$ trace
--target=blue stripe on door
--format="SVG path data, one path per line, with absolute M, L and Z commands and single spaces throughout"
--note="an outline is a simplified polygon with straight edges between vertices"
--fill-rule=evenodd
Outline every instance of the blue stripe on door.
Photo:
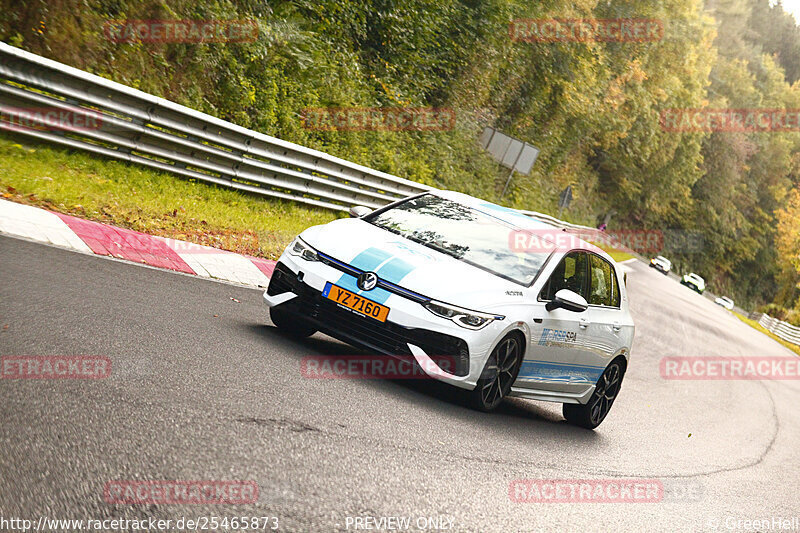
M 524 360 L 519 373 L 519 378 L 526 379 L 532 378 L 541 379 L 552 381 L 577 382 L 585 381 L 594 384 L 602 374 L 605 368 L 599 367 L 566 363 L 557 363 L 541 361 Z

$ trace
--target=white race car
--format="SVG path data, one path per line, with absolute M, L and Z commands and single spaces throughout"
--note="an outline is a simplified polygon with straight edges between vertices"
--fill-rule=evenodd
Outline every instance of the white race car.
M 657 256 L 651 259 L 650 266 L 660 271 L 665 275 L 669 273 L 671 269 L 671 262 L 663 256 Z
M 733 310 L 734 306 L 734 302 L 730 297 L 725 296 L 715 298 L 715 303 L 729 310 Z
M 701 294 L 705 291 L 705 283 L 704 279 L 700 276 L 693 272 L 682 276 L 681 280 L 681 284 L 684 285 Z
M 634 332 L 623 277 L 607 254 L 590 244 L 516 211 L 455 192 L 435 191 L 396 202 L 373 212 L 361 206 L 350 209 L 353 217 L 306 229 L 281 255 L 264 298 L 275 326 L 295 336 L 304 337 L 319 331 L 354 345 L 383 354 L 414 358 L 429 376 L 469 391 L 471 404 L 485 412 L 494 409 L 508 396 L 564 403 L 563 414 L 570 423 L 593 429 L 605 419 L 619 391 L 628 363 Z M 451 357 L 452 365 L 437 364 L 443 354 Z

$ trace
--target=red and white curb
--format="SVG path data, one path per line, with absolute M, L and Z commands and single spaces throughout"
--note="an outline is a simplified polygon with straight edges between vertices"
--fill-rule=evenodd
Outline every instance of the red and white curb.
M 17 236 L 89 254 L 108 256 L 160 268 L 257 287 L 266 287 L 275 265 L 274 261 L 243 255 L 193 243 L 155 236 L 87 220 L 5 200 L 0 200 L 0 234 Z

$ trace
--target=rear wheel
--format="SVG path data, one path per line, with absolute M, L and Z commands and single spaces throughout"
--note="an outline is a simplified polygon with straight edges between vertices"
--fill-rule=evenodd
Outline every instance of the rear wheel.
M 563 404 L 563 415 L 569 423 L 589 429 L 594 429 L 605 419 L 619 392 L 624 374 L 622 363 L 618 360 L 614 360 L 606 369 L 598 380 L 595 390 L 588 403 L 584 405 L 580 404 Z
M 313 335 L 317 330 L 309 323 L 294 315 L 287 313 L 279 307 L 270 307 L 270 317 L 272 321 L 279 330 L 295 338 L 304 338 Z
M 498 407 L 509 393 L 512 385 L 516 379 L 520 369 L 523 353 L 523 343 L 520 336 L 512 333 L 502 339 L 492 352 L 488 359 L 478 382 L 470 397 L 470 403 L 477 409 L 488 412 Z

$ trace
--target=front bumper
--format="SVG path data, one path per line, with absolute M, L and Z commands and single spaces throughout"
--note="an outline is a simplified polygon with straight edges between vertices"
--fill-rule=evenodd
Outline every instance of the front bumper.
M 269 287 L 264 294 L 265 303 L 270 307 L 280 306 L 285 311 L 313 324 L 319 331 L 352 345 L 383 354 L 406 358 L 411 355 L 429 376 L 465 389 L 474 388 L 496 339 L 504 326 L 498 320 L 479 331 L 467 330 L 427 312 L 419 303 L 393 294 L 385 303 L 391 310 L 385 323 L 361 316 L 320 295 L 326 282 L 336 283 L 343 273 L 319 262 L 310 262 L 285 254 L 276 265 Z

